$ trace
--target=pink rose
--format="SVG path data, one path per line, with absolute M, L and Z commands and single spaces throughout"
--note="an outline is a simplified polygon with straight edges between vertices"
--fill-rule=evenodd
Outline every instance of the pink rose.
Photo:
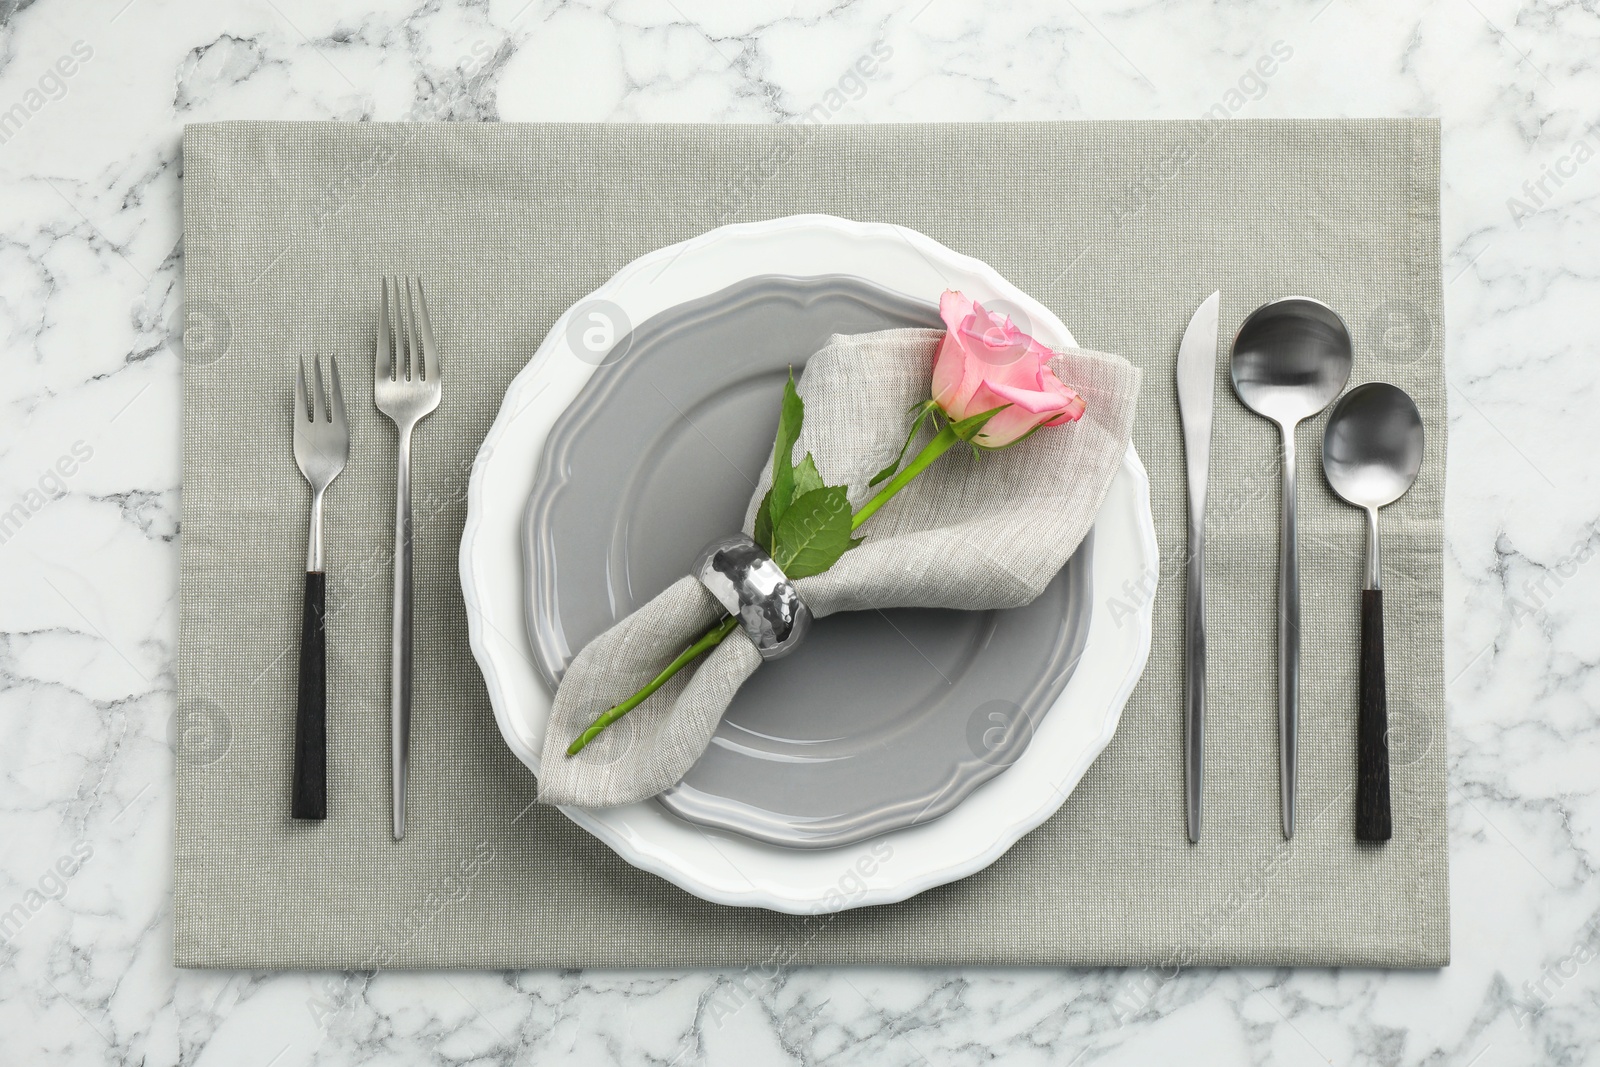
M 1008 317 L 997 317 L 957 291 L 946 291 L 941 297 L 940 312 L 948 330 L 936 354 L 932 385 L 933 399 L 953 422 L 1004 406 L 975 437 L 974 443 L 993 450 L 1015 443 L 1039 427 L 1059 425 L 1079 419 L 1085 411 L 1085 402 L 1074 390 L 1060 381 L 1047 364 L 1057 354 L 1020 331 Z

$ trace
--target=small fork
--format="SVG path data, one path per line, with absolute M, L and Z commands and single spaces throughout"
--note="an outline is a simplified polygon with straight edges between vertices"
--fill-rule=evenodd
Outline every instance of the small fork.
M 295 819 L 322 820 L 326 817 L 326 644 L 325 625 L 326 591 L 322 535 L 323 495 L 346 464 L 349 447 L 348 424 L 336 362 L 330 358 L 331 406 L 324 385 L 319 357 L 313 356 L 314 392 L 308 394 L 303 357 L 299 362 L 296 381 L 296 400 L 293 443 L 296 462 L 312 489 L 300 651 L 291 814 Z
M 410 441 L 414 425 L 438 406 L 442 393 L 438 350 L 419 279 L 388 277 L 383 280 L 377 332 L 374 396 L 376 407 L 396 423 L 398 438 L 391 692 L 391 743 L 394 840 L 402 840 L 405 834 L 413 662 L 413 598 L 412 565 L 413 530 L 410 489 Z

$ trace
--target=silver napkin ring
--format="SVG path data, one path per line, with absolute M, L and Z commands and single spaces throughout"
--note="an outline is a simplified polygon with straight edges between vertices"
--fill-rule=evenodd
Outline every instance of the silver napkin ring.
M 706 547 L 691 572 L 739 623 L 764 660 L 774 660 L 785 656 L 801 643 L 811 625 L 812 615 L 792 583 L 767 553 L 750 537 L 740 534 L 715 541 Z

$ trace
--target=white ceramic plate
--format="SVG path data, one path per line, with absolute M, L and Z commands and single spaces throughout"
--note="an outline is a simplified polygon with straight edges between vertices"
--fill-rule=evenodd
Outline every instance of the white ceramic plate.
M 607 328 L 596 312 L 622 327 L 754 276 L 851 274 L 915 299 L 928 300 L 949 287 L 1004 309 L 1047 345 L 1070 348 L 1076 342 L 1055 316 L 980 261 L 957 254 L 917 231 L 806 214 L 721 228 L 637 259 L 559 319 L 529 364 L 514 380 L 473 467 L 460 563 L 472 648 L 487 685 L 499 728 L 513 751 L 537 775 L 551 696 L 531 661 L 522 594 L 521 524 L 544 440 L 555 420 L 595 371 L 596 357 L 584 349 L 584 330 Z M 1093 573 L 1096 600 L 1083 657 L 1070 682 L 1017 762 L 940 819 L 837 849 L 793 850 L 686 823 L 653 802 L 614 809 L 561 809 L 630 862 L 710 901 L 804 915 L 893 902 L 981 870 L 1056 811 L 1113 734 L 1125 701 L 1144 668 L 1151 636 L 1151 597 L 1128 600 L 1123 589 L 1149 590 L 1159 569 L 1145 470 L 1131 446 L 1097 521 Z

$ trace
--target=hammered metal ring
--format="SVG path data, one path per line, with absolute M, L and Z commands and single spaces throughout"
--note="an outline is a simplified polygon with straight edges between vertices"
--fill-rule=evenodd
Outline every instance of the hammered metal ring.
M 810 628 L 812 615 L 792 583 L 767 553 L 750 537 L 740 534 L 715 541 L 706 547 L 697 560 L 692 573 L 739 624 L 764 660 L 775 660 L 788 654 L 800 644 Z

